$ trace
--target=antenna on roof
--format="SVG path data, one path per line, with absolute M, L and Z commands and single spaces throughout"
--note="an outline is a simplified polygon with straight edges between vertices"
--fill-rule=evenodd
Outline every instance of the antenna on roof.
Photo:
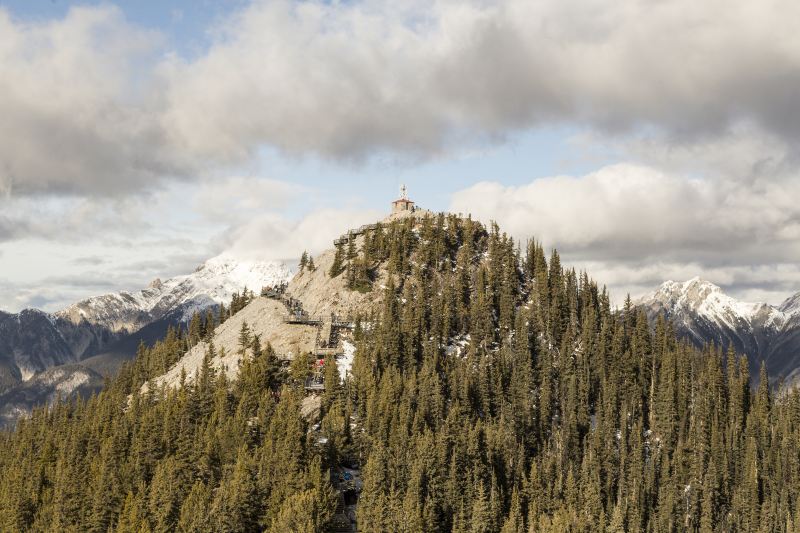
M 401 184 L 400 189 L 400 199 L 404 200 L 408 200 L 407 189 L 405 184 Z

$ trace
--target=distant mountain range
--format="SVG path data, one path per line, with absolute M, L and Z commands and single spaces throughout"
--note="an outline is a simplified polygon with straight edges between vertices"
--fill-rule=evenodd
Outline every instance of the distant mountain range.
M 187 322 L 195 312 L 230 301 L 232 294 L 247 287 L 257 291 L 262 287 L 287 281 L 293 276 L 285 264 L 273 262 L 242 262 L 220 255 L 207 261 L 192 273 L 162 281 L 157 279 L 140 291 L 112 293 L 83 300 L 52 314 L 34 309 L 27 309 L 15 314 L 0 312 L 0 425 L 13 421 L 36 405 L 76 393 L 90 393 L 101 389 L 104 375 L 114 374 L 122 362 L 132 358 L 140 341 L 151 343 L 163 337 L 168 326 Z M 793 295 L 778 306 L 761 303 L 745 303 L 728 296 L 715 284 L 698 278 L 683 282 L 668 281 L 634 303 L 644 309 L 652 322 L 661 314 L 672 322 L 678 335 L 699 346 L 711 342 L 747 355 L 754 376 L 762 360 L 766 361 L 772 382 L 784 377 L 787 382 L 800 384 L 800 293 Z
M 771 382 L 783 378 L 792 383 L 800 383 L 800 292 L 788 298 L 780 306 L 774 306 L 764 303 L 747 303 L 739 301 L 726 294 L 717 285 L 699 278 L 694 278 L 685 282 L 667 281 L 654 291 L 634 302 L 645 309 L 652 322 L 661 314 L 671 320 L 679 336 L 688 339 L 697 345 L 713 342 L 726 348 L 732 345 L 737 352 L 747 355 L 750 362 L 751 372 L 754 376 L 762 361 L 766 362 Z
M 218 256 L 203 263 L 193 273 L 161 281 L 157 279 L 140 291 L 113 293 L 86 299 L 52 314 L 34 309 L 27 309 L 15 314 L 0 312 L 0 425 L 12 421 L 35 405 L 74 393 L 98 391 L 102 384 L 102 376 L 114 373 L 122 362 L 133 357 L 140 341 L 151 343 L 163 336 L 168 326 L 187 322 L 195 312 L 230 301 L 233 292 L 241 292 L 246 287 L 257 292 L 263 287 L 288 281 L 292 274 L 284 264 L 275 262 L 244 262 L 225 256 Z

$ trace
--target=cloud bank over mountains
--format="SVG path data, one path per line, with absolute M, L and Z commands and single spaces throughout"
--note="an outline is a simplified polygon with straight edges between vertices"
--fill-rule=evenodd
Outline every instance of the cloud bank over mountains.
M 470 212 L 484 220 L 494 219 L 507 231 L 521 240 L 534 236 L 543 240 L 545 246 L 557 246 L 567 263 L 585 268 L 602 282 L 637 295 L 666 279 L 684 280 L 699 275 L 727 286 L 756 288 L 749 295 L 778 302 L 800 287 L 800 273 L 796 268 L 800 247 L 800 180 L 770 180 L 755 182 L 687 177 L 657 170 L 644 165 L 616 164 L 582 176 L 557 176 L 542 178 L 522 186 L 505 186 L 495 182 L 483 182 L 454 194 L 451 209 L 457 212 Z M 619 302 L 625 295 L 617 293 L 616 298 Z
M 800 138 L 800 34 L 796 30 L 800 4 L 787 0 L 740 3 L 681 0 L 664 2 L 606 1 L 382 2 L 368 0 L 349 3 L 256 1 L 209 29 L 209 47 L 190 58 L 179 55 L 159 31 L 131 24 L 119 7 L 72 7 L 62 20 L 22 20 L 0 7 L 0 243 L 31 239 L 55 239 L 66 233 L 92 238 L 102 229 L 128 239 L 137 223 L 115 225 L 106 205 L 119 205 L 125 219 L 160 224 L 130 207 L 157 203 L 176 183 L 191 189 L 189 210 L 207 223 L 228 228 L 213 236 L 211 246 L 253 250 L 271 246 L 285 256 L 328 243 L 328 235 L 374 214 L 323 205 L 293 217 L 281 211 L 299 191 L 278 174 L 267 181 L 236 177 L 268 147 L 288 158 L 314 158 L 355 169 L 381 158 L 404 170 L 476 147 L 513 141 L 522 132 L 566 125 L 580 132 L 583 147 L 612 155 L 616 162 L 580 176 L 531 176 L 531 184 L 507 186 L 499 174 L 453 194 L 452 208 L 499 220 L 518 236 L 536 235 L 622 290 L 650 286 L 664 278 L 705 273 L 735 292 L 764 297 L 797 289 L 800 230 L 797 145 Z M 54 214 L 35 217 L 26 206 L 61 201 Z M 223 196 L 238 204 L 227 211 L 214 203 Z M 247 187 L 251 194 L 239 199 L 236 188 Z
M 338 160 L 360 159 L 383 153 L 422 158 L 444 153 L 472 140 L 500 139 L 516 131 L 564 121 L 625 135 L 650 127 L 669 145 L 727 136 L 740 122 L 788 147 L 800 138 L 800 109 L 794 100 L 800 89 L 800 39 L 793 25 L 800 15 L 800 4 L 784 0 L 733 4 L 721 1 L 621 2 L 505 1 L 496 3 L 414 2 L 398 7 L 392 3 L 255 2 L 216 27 L 207 52 L 186 60 L 167 48 L 157 32 L 131 25 L 117 7 L 73 7 L 62 21 L 22 22 L 0 9 L 0 98 L 5 142 L 0 150 L 2 188 L 18 195 L 42 193 L 110 194 L 140 189 L 163 179 L 193 176 L 208 165 L 246 161 L 263 144 L 294 154 L 314 154 Z

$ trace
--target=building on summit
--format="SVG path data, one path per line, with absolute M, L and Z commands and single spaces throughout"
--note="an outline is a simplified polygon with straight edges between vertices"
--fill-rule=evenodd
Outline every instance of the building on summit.
M 393 214 L 401 212 L 412 212 L 416 210 L 415 203 L 408 198 L 406 185 L 404 183 L 400 188 L 400 198 L 392 202 L 392 212 Z
M 406 185 L 402 185 L 400 189 L 400 198 L 392 202 L 392 214 L 381 222 L 386 223 L 399 218 L 405 218 L 409 216 L 420 218 L 430 215 L 429 211 L 417 207 L 414 202 L 408 198 Z M 347 244 L 352 240 L 368 231 L 376 230 L 380 223 L 364 224 L 358 228 L 347 230 L 349 231 L 333 241 L 335 246 Z

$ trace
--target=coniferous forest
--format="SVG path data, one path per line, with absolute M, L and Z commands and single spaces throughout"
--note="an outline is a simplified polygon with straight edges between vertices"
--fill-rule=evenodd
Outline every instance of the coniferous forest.
M 195 317 L 186 330 L 171 330 L 162 342 L 144 348 L 97 397 L 41 408 L 14 430 L 0 434 L 0 531 L 185 532 L 219 531 L 326 532 L 338 503 L 327 470 L 344 460 L 360 462 L 364 484 L 357 508 L 359 532 L 590 532 L 791 532 L 800 530 L 800 393 L 770 390 L 765 370 L 751 378 L 745 357 L 710 346 L 701 351 L 677 340 L 668 322 L 653 324 L 627 300 L 622 309 L 612 309 L 608 293 L 586 274 L 563 268 L 557 251 L 549 254 L 537 243 L 517 244 L 497 227 L 450 215 L 396 221 L 366 234 L 358 248 L 338 249 L 335 266 L 323 275 L 346 276 L 349 290 L 375 293 L 380 307 L 357 318 L 354 334 L 356 353 L 350 380 L 339 384 L 335 365 L 328 363 L 318 429 L 300 413 L 306 367 L 299 363 L 282 370 L 273 349 L 243 327 L 239 347 L 248 352 L 235 382 L 213 368 L 213 346 L 197 378 L 176 389 L 140 389 L 142 384 L 166 371 L 199 339 L 210 338 L 214 326 L 248 303 L 247 293 L 216 313 Z M 384 286 L 376 282 L 382 272 L 388 281 Z

